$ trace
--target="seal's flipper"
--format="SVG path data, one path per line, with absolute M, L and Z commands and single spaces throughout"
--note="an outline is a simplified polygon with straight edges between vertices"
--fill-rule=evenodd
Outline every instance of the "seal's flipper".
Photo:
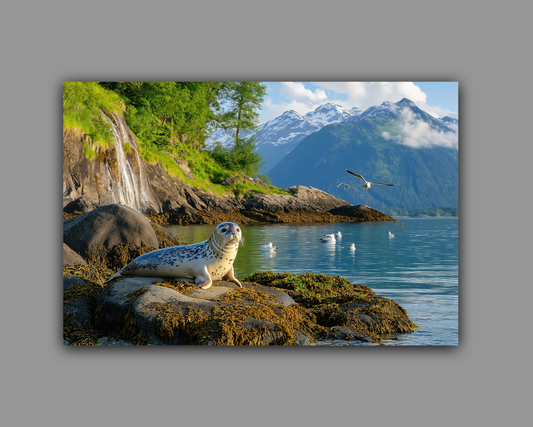
M 207 266 L 204 266 L 203 270 L 201 275 L 197 276 L 195 279 L 195 285 L 196 285 L 202 289 L 207 289 L 211 286 L 213 282 L 210 274 L 207 268 Z
M 230 270 L 228 272 L 223 278 L 223 280 L 231 281 L 232 282 L 236 283 L 239 287 L 243 287 L 241 283 L 236 279 L 234 275 L 234 272 L 233 265 Z

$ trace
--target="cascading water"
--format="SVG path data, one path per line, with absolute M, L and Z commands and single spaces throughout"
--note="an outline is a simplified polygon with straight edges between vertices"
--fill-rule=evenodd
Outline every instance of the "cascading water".
M 158 210 L 150 194 L 144 166 L 139 153 L 139 149 L 135 137 L 129 130 L 125 124 L 123 118 L 117 114 L 107 115 L 103 113 L 104 117 L 110 123 L 114 138 L 114 151 L 116 164 L 107 165 L 110 172 L 110 190 L 115 203 L 121 203 L 134 209 L 140 212 L 147 212 L 151 210 Z M 126 142 L 130 146 L 133 153 L 126 154 L 124 149 Z

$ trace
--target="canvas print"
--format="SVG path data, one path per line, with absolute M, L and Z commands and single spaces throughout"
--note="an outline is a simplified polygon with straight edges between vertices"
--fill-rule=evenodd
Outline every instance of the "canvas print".
M 164 82 L 63 82 L 63 345 L 68 346 L 267 346 L 458 346 L 458 159 L 458 82 L 254 82 Z

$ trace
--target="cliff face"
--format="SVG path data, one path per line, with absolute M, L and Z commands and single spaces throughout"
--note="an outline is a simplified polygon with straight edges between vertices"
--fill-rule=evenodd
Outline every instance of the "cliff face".
M 196 211 L 212 211 L 237 212 L 242 210 L 275 212 L 306 211 L 325 212 L 336 207 L 350 205 L 345 201 L 334 197 L 318 189 L 297 186 L 287 189 L 293 195 L 259 194 L 251 198 L 238 198 L 234 196 L 221 196 L 192 187 L 171 176 L 160 163 L 147 164 L 141 159 L 136 139 L 127 126 L 122 116 L 114 115 L 108 117 L 114 133 L 114 142 L 107 149 L 95 145 L 91 147 L 97 153 L 91 161 L 84 154 L 86 137 L 82 132 L 75 129 L 66 129 L 63 133 L 63 207 L 70 202 L 83 196 L 84 204 L 98 206 L 121 203 L 145 214 L 167 213 L 192 214 Z M 264 185 L 260 180 L 242 176 L 233 179 L 247 179 Z M 225 185 L 230 185 L 233 178 L 226 180 Z
M 135 137 L 127 127 L 122 116 L 114 115 L 108 117 L 111 124 L 114 136 L 114 143 L 107 149 L 95 144 L 91 147 L 97 154 L 91 161 L 84 155 L 86 136 L 76 129 L 63 129 L 63 193 L 64 203 L 85 196 L 98 206 L 117 203 L 121 203 L 143 213 L 161 212 L 161 203 L 153 193 L 146 176 L 146 167 L 139 154 L 139 149 Z

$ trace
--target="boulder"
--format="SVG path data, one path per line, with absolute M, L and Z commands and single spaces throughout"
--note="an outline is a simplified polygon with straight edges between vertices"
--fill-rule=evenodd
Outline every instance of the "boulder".
M 71 213 L 80 212 L 80 213 L 89 212 L 97 208 L 97 206 L 92 200 L 85 196 L 82 196 L 67 204 L 62 210 L 67 213 Z
M 86 264 L 86 261 L 78 254 L 72 250 L 69 246 L 64 243 L 63 244 L 63 266 L 68 265 L 73 265 L 77 263 Z
M 94 250 L 101 246 L 109 248 L 118 244 L 132 243 L 139 246 L 143 242 L 150 247 L 158 248 L 159 246 L 156 234 L 147 218 L 133 209 L 119 204 L 113 204 L 100 207 L 88 213 L 83 214 L 75 218 L 63 222 L 63 241 L 73 250 L 82 256 L 88 251 Z
M 251 283 L 243 283 L 244 289 L 231 282 L 215 281 L 209 289 L 202 290 L 187 281 L 164 281 L 160 278 L 150 277 L 126 277 L 110 284 L 97 298 L 97 306 L 98 314 L 97 325 L 100 330 L 118 339 L 125 339 L 137 344 L 164 345 L 214 345 L 219 337 L 215 331 L 220 331 L 212 324 L 218 320 L 211 310 L 217 308 L 221 314 L 225 310 L 235 310 L 236 316 L 231 322 L 237 330 L 237 334 L 243 333 L 250 342 L 261 345 L 276 344 L 286 339 L 286 329 L 275 323 L 275 319 L 249 315 L 243 318 L 239 314 L 241 309 L 247 307 L 251 310 L 267 305 L 281 310 L 294 304 L 294 300 L 285 292 Z M 300 331 L 293 331 L 296 338 L 293 345 L 310 345 L 311 340 Z M 276 298 L 265 302 L 263 291 Z M 185 322 L 186 326 L 179 326 L 180 319 L 190 319 Z M 258 294 L 263 299 L 250 301 L 246 298 L 255 298 Z M 199 321 L 195 324 L 195 316 L 201 316 Z M 187 330 L 190 324 L 192 329 Z

